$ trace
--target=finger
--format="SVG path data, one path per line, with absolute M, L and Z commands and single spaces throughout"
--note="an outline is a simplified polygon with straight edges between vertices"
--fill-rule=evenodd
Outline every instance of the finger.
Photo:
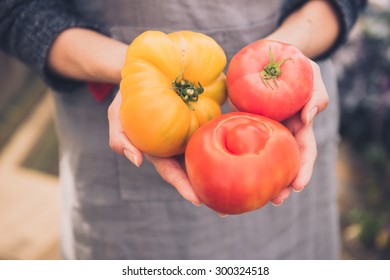
M 219 217 L 224 218 L 226 218 L 228 215 L 224 213 L 218 213 L 220 212 L 217 213 Z
M 314 164 L 317 156 L 317 148 L 313 128 L 313 122 L 309 123 L 309 124 L 298 131 L 296 131 L 295 136 L 299 147 L 300 153 L 300 167 L 297 176 L 293 181 L 291 185 L 294 191 L 298 192 L 302 190 L 309 182 L 312 175 L 313 171 Z
M 271 203 L 275 206 L 280 206 L 284 201 L 285 200 L 290 196 L 292 189 L 291 187 L 287 187 L 281 191 L 278 195 L 271 200 Z
M 112 103 L 110 105 L 108 109 L 108 113 L 109 135 L 109 145 L 113 151 L 121 155 L 125 156 L 134 164 L 138 167 L 142 164 L 143 159 L 142 154 L 137 148 L 133 146 L 127 137 L 124 132 L 121 124 L 119 115 L 120 107 L 122 100 L 120 92 L 118 92 Z
M 294 136 L 298 131 L 304 127 L 304 125 L 301 120 L 299 114 L 295 114 L 295 115 L 289 118 L 284 121 L 283 122 L 283 123 L 291 132 Z
M 122 100 L 120 91 L 118 92 L 108 109 L 108 113 L 107 114 L 108 118 L 109 130 L 109 144 L 112 150 L 119 154 L 123 155 L 123 150 L 126 146 L 126 140 L 125 142 L 123 131 L 119 117 L 119 113 L 120 107 Z M 130 150 L 130 147 L 126 147 Z
M 175 187 L 178 192 L 187 200 L 193 203 L 194 205 L 199 206 L 202 204 L 198 197 L 195 193 L 189 180 L 186 174 L 180 164 L 176 159 L 172 158 L 163 158 L 147 155 L 146 157 L 154 166 L 157 171 L 164 180 L 168 183 Z
M 312 95 L 308 102 L 303 108 L 301 114 L 301 118 L 302 122 L 306 125 L 310 123 L 318 113 L 322 112 L 327 106 L 329 102 L 329 97 L 325 86 L 322 79 L 320 67 L 315 63 L 311 61 L 314 76 L 313 85 L 313 90 Z

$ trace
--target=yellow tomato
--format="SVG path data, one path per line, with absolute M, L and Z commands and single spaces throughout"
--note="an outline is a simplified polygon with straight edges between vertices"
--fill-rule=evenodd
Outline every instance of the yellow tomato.
M 221 47 L 211 38 L 203 34 L 189 31 L 180 31 L 168 34 L 158 31 L 146 31 L 137 37 L 128 47 L 125 64 L 122 70 L 122 79 L 120 86 L 122 101 L 120 112 L 121 123 L 125 133 L 130 140 L 139 150 L 152 155 L 163 157 L 173 156 L 183 153 L 187 142 L 194 131 L 206 122 L 221 114 L 220 106 L 226 101 L 226 96 L 225 76 L 223 72 L 226 62 L 226 56 Z

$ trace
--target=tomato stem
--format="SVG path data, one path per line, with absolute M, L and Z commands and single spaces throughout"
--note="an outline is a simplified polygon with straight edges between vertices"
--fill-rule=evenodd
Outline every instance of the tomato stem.
M 172 87 L 192 111 L 194 109 L 190 102 L 194 102 L 198 101 L 199 95 L 203 93 L 204 89 L 200 83 L 200 82 L 196 83 L 199 85 L 195 85 L 195 83 L 191 83 L 191 82 L 183 78 L 181 74 L 180 73 L 172 83 Z
M 260 72 L 260 77 L 264 85 L 269 88 L 273 90 L 274 88 L 270 85 L 269 80 L 271 80 L 272 79 L 274 84 L 276 88 L 279 88 L 277 81 L 277 78 L 282 72 L 280 68 L 282 64 L 288 60 L 292 60 L 293 59 L 289 58 L 282 59 L 277 62 L 274 61 L 272 50 L 270 45 L 269 58 L 269 62 L 268 64 L 264 66 L 264 70 Z

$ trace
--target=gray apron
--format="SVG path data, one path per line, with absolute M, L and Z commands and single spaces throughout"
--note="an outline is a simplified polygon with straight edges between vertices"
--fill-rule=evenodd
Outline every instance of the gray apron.
M 293 193 L 280 207 L 268 205 L 260 210 L 241 215 L 222 218 L 205 206 L 196 207 L 181 197 L 173 187 L 165 183 L 147 161 L 138 169 L 125 158 L 111 151 L 108 144 L 107 109 L 114 96 L 98 104 L 84 88 L 64 94 L 55 94 L 56 121 L 60 142 L 60 181 L 62 193 L 62 256 L 67 259 L 331 259 L 339 257 L 339 234 L 334 172 L 336 155 L 338 114 L 335 79 L 329 62 L 322 62 L 321 67 L 331 100 L 328 109 L 315 119 L 315 129 L 319 152 L 311 182 L 300 194 Z M 100 0 L 94 1 L 74 0 L 76 6 L 82 16 L 100 21 L 110 27 L 113 37 L 128 43 L 141 32 L 151 29 L 161 30 L 166 32 L 185 29 L 202 32 L 211 36 L 221 44 L 229 58 L 242 47 L 269 34 L 276 26 L 282 1 L 236 0 L 172 0 L 156 1 L 150 0 L 116 1 Z

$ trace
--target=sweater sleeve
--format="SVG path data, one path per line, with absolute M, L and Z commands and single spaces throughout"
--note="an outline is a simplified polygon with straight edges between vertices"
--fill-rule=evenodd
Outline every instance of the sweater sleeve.
M 70 1 L 53 0 L 49 1 L 41 0 L 34 0 L 30 1 L 22 0 L 5 0 L 0 2 L 0 48 L 9 54 L 19 59 L 40 75 L 47 84 L 54 89 L 60 91 L 67 91 L 79 86 L 83 83 L 82 82 L 65 78 L 55 74 L 48 70 L 47 63 L 49 50 L 55 39 L 63 30 L 74 27 L 78 27 L 91 29 L 106 33 L 103 28 L 82 18 L 77 14 Z
M 354 25 L 360 13 L 364 9 L 367 4 L 367 0 L 327 0 L 332 6 L 336 14 L 339 21 L 340 29 L 339 35 L 332 47 L 316 59 L 323 59 L 327 58 L 331 55 L 343 44 L 347 41 L 349 33 Z M 308 1 L 306 0 L 285 0 L 280 20 L 280 23 L 291 13 L 303 5 Z

